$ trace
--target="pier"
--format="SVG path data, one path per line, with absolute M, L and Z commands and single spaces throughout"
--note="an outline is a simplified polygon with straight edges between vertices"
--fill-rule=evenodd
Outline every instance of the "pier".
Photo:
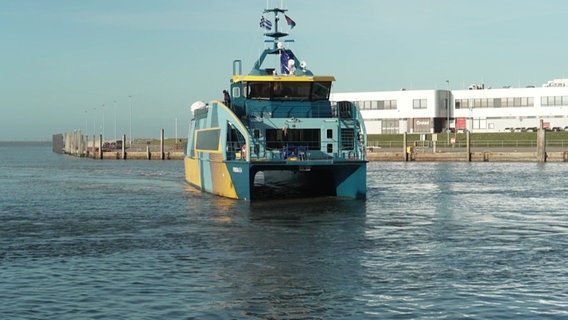
M 91 140 L 79 130 L 62 134 L 54 134 L 52 138 L 52 146 L 53 152 L 63 154 L 84 158 L 103 160 L 182 160 L 184 157 L 184 149 L 186 144 L 183 139 L 170 139 L 166 140 L 164 137 L 164 131 L 162 128 L 159 140 L 155 139 L 136 139 L 129 145 L 124 134 L 120 140 L 103 140 L 102 134 L 97 137 L 94 134 Z

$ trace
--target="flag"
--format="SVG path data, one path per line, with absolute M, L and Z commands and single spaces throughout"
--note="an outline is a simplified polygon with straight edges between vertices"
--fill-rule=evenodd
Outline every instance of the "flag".
M 288 68 L 288 64 L 289 60 L 293 60 L 294 58 L 294 53 L 293 55 L 292 51 L 286 50 L 282 50 L 281 55 L 281 73 L 284 74 L 289 74 L 290 72 L 290 70 Z
M 262 16 L 260 22 L 260 27 L 263 28 L 268 29 L 266 30 L 271 30 L 272 26 L 272 22 L 269 20 L 264 18 L 264 16 Z
M 285 14 L 285 18 L 287 23 L 290 27 L 290 29 L 293 29 L 296 25 L 296 24 L 291 18 L 286 15 Z

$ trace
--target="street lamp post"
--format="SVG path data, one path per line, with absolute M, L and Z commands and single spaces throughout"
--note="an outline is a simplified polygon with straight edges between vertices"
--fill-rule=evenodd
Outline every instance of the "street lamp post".
M 468 108 L 469 106 L 470 123 L 469 131 L 472 131 L 473 127 L 473 106 L 474 100 L 472 99 L 470 99 Z
M 84 134 L 88 137 L 88 110 L 86 110 L 88 109 L 84 110 L 85 116 L 85 130 Z
M 129 95 L 129 103 L 130 109 L 129 126 L 129 148 L 133 147 L 132 146 L 131 144 L 132 142 L 132 97 L 133 96 Z
M 102 108 L 102 131 L 101 129 L 102 133 L 101 132 L 102 136 L 102 138 L 104 142 L 105 136 L 105 106 L 103 103 Z
M 118 101 L 114 100 L 113 102 L 114 104 L 114 141 L 116 141 L 117 137 L 117 124 L 116 119 L 117 121 L 116 116 L 116 102 Z
M 451 99 L 450 90 L 450 82 L 451 81 L 447 80 L 446 81 L 448 87 L 446 103 L 447 123 L 446 122 L 447 141 L 447 142 L 449 146 L 450 138 L 450 103 Z
M 93 110 L 93 136 L 96 135 L 96 107 L 94 107 Z

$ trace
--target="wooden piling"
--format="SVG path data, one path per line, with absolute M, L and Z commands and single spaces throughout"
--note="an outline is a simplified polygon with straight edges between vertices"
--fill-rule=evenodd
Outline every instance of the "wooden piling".
M 467 131 L 466 132 L 466 156 L 467 162 L 471 162 L 471 149 L 470 138 L 470 134 L 469 130 Z
M 87 134 L 85 136 L 85 155 L 83 156 L 88 157 L 89 157 L 89 147 L 88 149 L 89 142 L 89 138 Z
M 93 134 L 92 151 L 92 155 L 93 159 L 96 159 L 96 136 L 97 135 Z
M 102 135 L 101 133 L 99 136 L 99 159 L 103 159 L 103 152 L 102 147 L 103 145 L 102 138 L 103 140 Z
M 77 145 L 77 156 L 79 157 L 83 157 L 85 153 L 85 147 L 83 135 L 81 130 L 78 130 L 76 133 Z
M 537 161 L 542 163 L 546 162 L 546 132 L 544 129 L 543 124 L 543 120 L 540 121 L 540 126 L 537 132 L 537 148 L 536 153 L 537 157 Z
M 121 159 L 125 160 L 126 158 L 125 143 L 126 145 L 126 136 L 124 133 L 122 137 L 121 150 Z
M 410 156 L 407 149 L 407 132 L 404 132 L 403 137 L 403 161 L 409 161 L 409 156 Z
M 165 146 L 164 139 L 164 129 L 161 129 L 160 138 L 160 158 L 161 160 L 165 160 L 165 155 L 164 144 Z

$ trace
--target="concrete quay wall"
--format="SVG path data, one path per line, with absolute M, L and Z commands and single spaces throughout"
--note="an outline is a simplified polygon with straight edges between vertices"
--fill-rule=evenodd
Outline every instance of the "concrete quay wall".
M 124 154 L 120 151 L 112 151 L 108 152 L 104 152 L 99 156 L 98 151 L 94 156 L 87 154 L 87 157 L 92 158 L 98 159 L 115 160 L 122 160 L 120 159 L 129 160 L 182 160 L 184 157 L 184 152 L 159 152 L 145 151 L 147 152 L 133 151 L 134 152 L 125 151 Z
M 401 152 L 390 152 L 367 152 L 367 159 L 370 161 L 395 161 L 440 162 L 542 162 L 537 152 L 509 152 L 505 151 L 475 152 L 468 153 L 460 152 L 439 152 L 435 153 L 431 152 L 409 153 Z M 545 162 L 568 162 L 568 151 L 556 151 L 552 152 L 546 152 L 545 158 Z

